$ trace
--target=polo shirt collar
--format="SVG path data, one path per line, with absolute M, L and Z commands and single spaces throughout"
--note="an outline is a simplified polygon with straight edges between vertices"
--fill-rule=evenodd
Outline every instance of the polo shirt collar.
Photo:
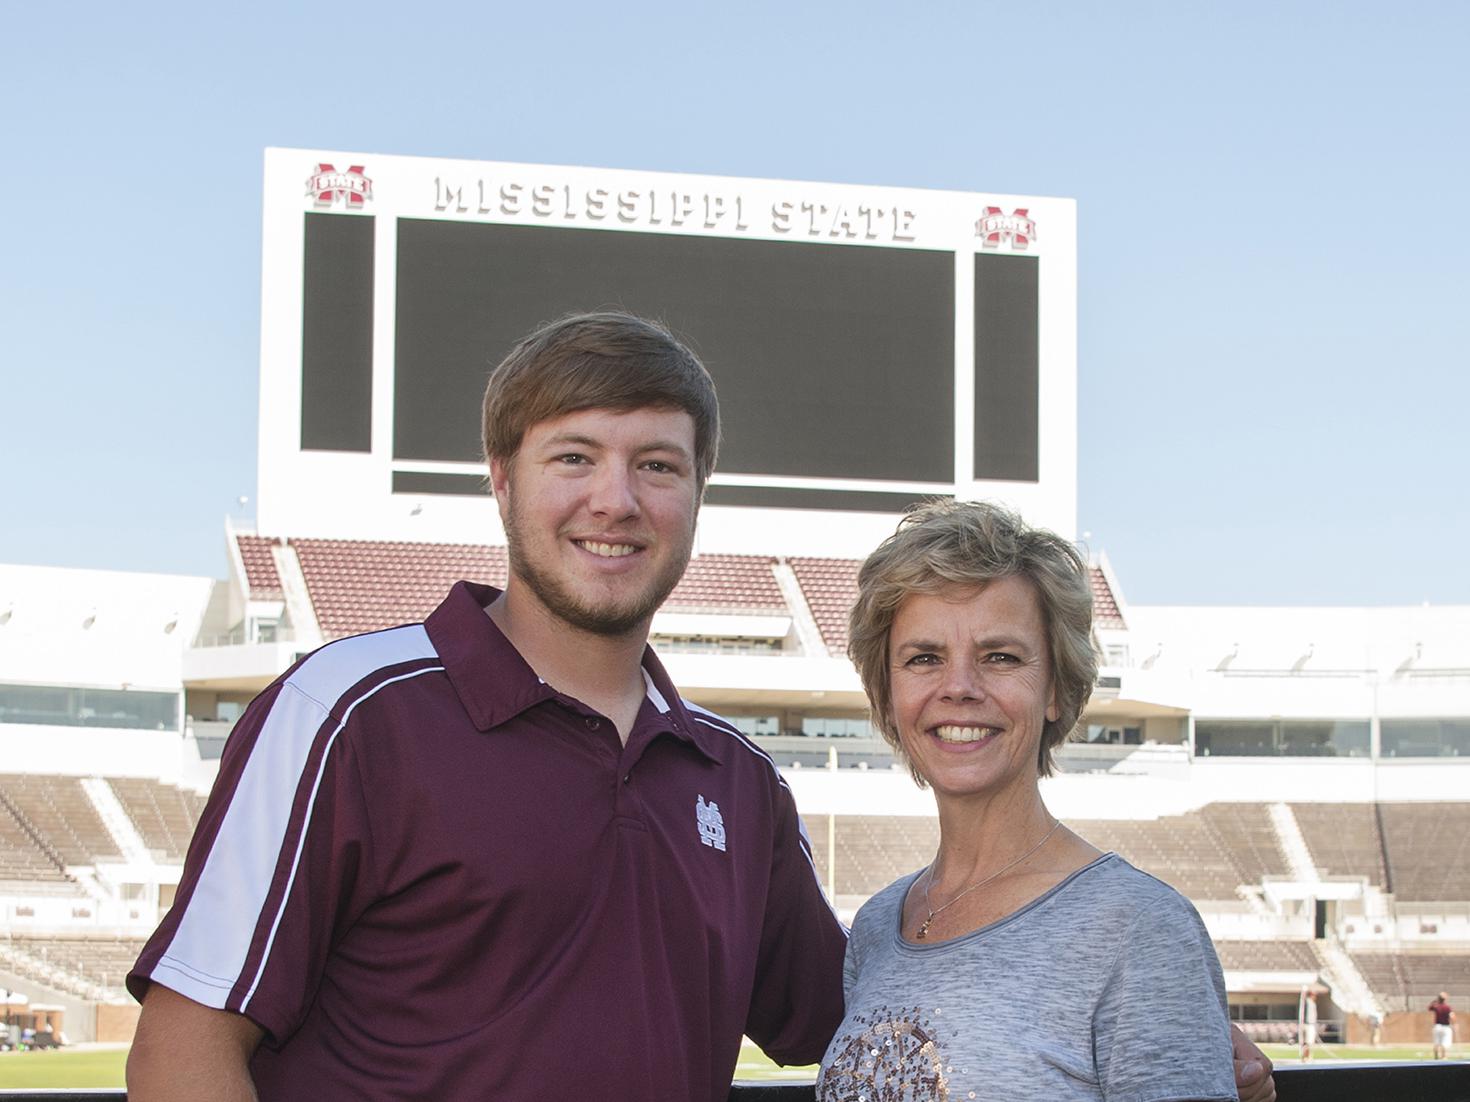
M 425 628 L 466 711 L 477 729 L 486 732 L 536 705 L 558 696 L 557 691 L 541 679 L 484 611 L 502 592 L 491 586 L 463 581 L 455 583 L 445 600 L 425 619 Z M 651 647 L 646 646 L 642 662 L 647 700 L 660 715 L 667 730 L 717 763 L 722 763 L 724 739 L 717 730 L 692 716 Z
M 648 699 L 659 712 L 663 713 L 673 734 L 682 740 L 691 743 L 707 757 L 718 764 L 723 764 L 725 748 L 730 737 L 699 718 L 686 706 L 651 646 L 645 645 L 642 664 Z
M 468 715 L 478 730 L 487 731 L 555 695 L 555 691 L 542 681 L 485 612 L 501 591 L 491 586 L 462 581 L 455 584 L 443 602 L 425 621 L 425 628 Z

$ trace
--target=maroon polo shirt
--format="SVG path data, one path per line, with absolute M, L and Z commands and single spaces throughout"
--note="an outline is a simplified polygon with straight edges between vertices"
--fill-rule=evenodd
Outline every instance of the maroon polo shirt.
M 135 997 L 156 981 L 202 1003 L 246 1014 L 267 1032 L 251 1068 L 262 1099 L 614 1099 L 724 1102 L 744 1032 L 781 1063 L 816 1062 L 842 1016 L 843 931 L 821 893 L 791 795 L 768 757 L 725 721 L 681 701 L 651 650 L 643 660 L 648 693 L 625 747 L 610 721 L 540 680 L 484 613 L 496 590 L 460 582 L 426 623 L 340 640 L 308 656 L 258 697 L 232 732 L 213 794 L 190 849 L 177 900 L 128 978 Z

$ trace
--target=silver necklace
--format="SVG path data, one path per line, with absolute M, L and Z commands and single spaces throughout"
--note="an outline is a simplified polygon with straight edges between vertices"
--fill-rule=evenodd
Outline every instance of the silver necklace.
M 1014 859 L 995 872 L 964 888 L 949 901 L 934 909 L 930 903 L 930 887 L 932 885 L 934 866 L 932 862 L 927 872 L 924 891 L 924 904 L 928 913 L 925 919 L 920 925 L 915 935 L 916 940 L 924 940 L 935 917 L 966 895 L 992 881 L 1016 865 L 1033 855 L 1047 842 L 1060 826 L 1060 819 L 1055 819 L 1052 826 L 1039 842 L 1018 857 Z

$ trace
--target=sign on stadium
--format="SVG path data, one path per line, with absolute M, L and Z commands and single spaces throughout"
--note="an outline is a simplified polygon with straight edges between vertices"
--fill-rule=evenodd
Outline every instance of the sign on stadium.
M 516 339 L 540 323 L 573 311 L 613 307 L 660 318 L 701 353 L 720 390 L 726 437 L 700 526 L 701 551 L 852 555 L 873 546 L 908 504 L 928 496 L 984 497 L 1010 502 L 1034 521 L 1070 534 L 1075 517 L 1075 205 L 1070 199 L 275 149 L 266 152 L 258 528 L 263 534 L 480 541 L 499 534 L 479 466 L 479 402 L 487 372 Z

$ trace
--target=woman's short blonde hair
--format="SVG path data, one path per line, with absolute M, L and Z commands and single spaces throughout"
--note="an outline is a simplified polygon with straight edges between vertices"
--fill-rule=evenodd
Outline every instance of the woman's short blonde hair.
M 888 653 L 890 629 L 898 609 L 909 595 L 979 588 L 996 579 L 1014 576 L 1028 579 L 1037 594 L 1045 624 L 1058 719 L 1045 722 L 1036 765 L 1041 776 L 1052 774 L 1054 750 L 1073 733 L 1096 679 L 1097 657 L 1092 638 L 1092 602 L 1088 563 L 1072 543 L 1049 531 L 1028 526 L 1015 513 L 987 503 L 942 501 L 923 504 L 904 516 L 897 529 L 865 561 L 858 574 L 858 598 L 850 614 L 848 654 L 855 665 L 869 699 L 873 721 L 901 758 L 905 757 L 893 718 Z

